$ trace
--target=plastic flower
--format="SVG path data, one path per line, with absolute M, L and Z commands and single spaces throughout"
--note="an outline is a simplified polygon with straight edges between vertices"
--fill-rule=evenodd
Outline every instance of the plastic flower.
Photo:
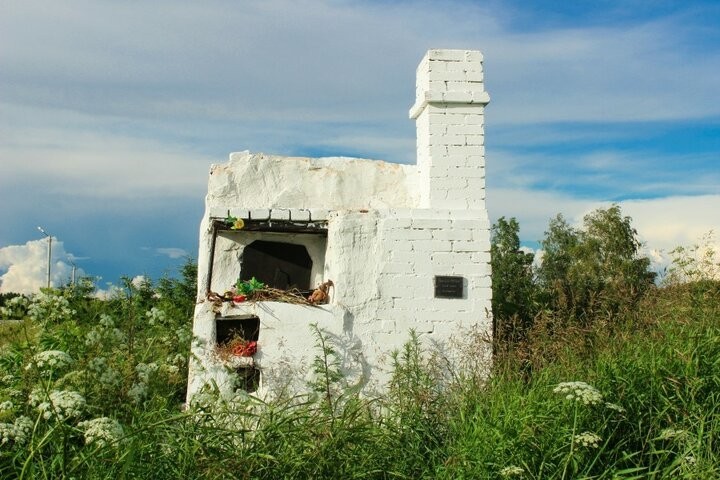
M 601 403 L 603 399 L 602 394 L 594 387 L 584 382 L 578 381 L 571 382 L 563 382 L 557 385 L 553 390 L 554 393 L 563 394 L 566 400 L 579 402 L 588 405 L 596 405 Z

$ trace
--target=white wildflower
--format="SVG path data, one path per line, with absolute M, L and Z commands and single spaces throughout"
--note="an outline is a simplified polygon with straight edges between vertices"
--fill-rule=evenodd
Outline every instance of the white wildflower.
M 123 437 L 124 433 L 123 429 L 120 423 L 113 419 L 106 417 L 101 417 L 90 420 L 81 422 L 77 426 L 84 430 L 85 444 L 93 444 L 102 447 L 112 444 L 116 444 Z
M 186 357 L 183 355 L 178 353 L 173 356 L 174 355 L 169 356 L 165 359 L 167 364 L 181 366 L 185 364 Z
M 0 317 L 7 318 L 22 318 L 27 310 L 29 303 L 29 299 L 21 295 L 12 298 L 7 301 L 3 307 L 0 307 Z
M 7 385 L 14 383 L 15 379 L 14 375 L 8 374 L 0 378 L 0 383 Z
M 85 337 L 85 345 L 90 347 L 98 345 L 101 343 L 102 337 L 99 331 L 93 328 L 93 329 L 89 330 Z
M 675 438 L 680 438 L 686 436 L 686 431 L 682 429 L 666 428 L 661 431 L 657 439 L 664 440 L 669 440 Z
M 77 392 L 65 390 L 53 390 L 46 396 L 36 390 L 30 394 L 30 403 L 38 409 L 43 414 L 43 418 L 50 419 L 56 416 L 60 420 L 78 417 L 82 415 L 86 405 L 86 401 L 84 397 Z
M 16 444 L 23 444 L 27 443 L 33 429 L 33 424 L 32 420 L 24 416 L 20 416 L 12 423 L 0 423 L 0 445 L 6 444 L 12 441 Z
M 106 358 L 104 357 L 96 357 L 89 362 L 88 367 L 90 371 L 98 375 L 100 383 L 109 386 L 115 386 L 119 385 L 122 379 L 120 373 L 111 367 L 110 367 Z
M 594 387 L 584 382 L 578 381 L 571 382 L 563 382 L 557 385 L 553 390 L 554 393 L 563 394 L 567 400 L 579 402 L 588 405 L 596 405 L 601 403 L 603 399 L 602 394 Z
M 140 363 L 136 365 L 135 369 L 141 382 L 148 383 L 151 375 L 158 370 L 159 366 L 153 362 L 148 364 Z
M 132 398 L 135 403 L 139 403 L 145 397 L 147 393 L 147 385 L 143 383 L 134 383 L 128 391 L 128 396 Z
M 33 320 L 41 324 L 52 322 L 58 323 L 62 321 L 68 320 L 77 312 L 71 308 L 68 299 L 59 294 L 52 292 L 48 293 L 42 292 L 34 296 L 31 303 L 28 308 L 27 314 Z
M 524 473 L 524 469 L 522 467 L 514 466 L 509 466 L 502 469 L 499 472 L 502 477 L 508 477 L 521 475 Z
M 73 360 L 67 353 L 59 350 L 49 350 L 38 353 L 32 357 L 32 362 L 41 370 L 50 370 L 61 369 L 71 364 Z M 29 370 L 32 366 L 32 364 L 26 365 L 26 370 Z
M 598 448 L 599 444 L 602 440 L 599 436 L 591 432 L 586 431 L 573 437 L 573 441 L 576 445 L 580 445 L 585 447 Z
M 185 327 L 181 327 L 176 330 L 176 334 L 179 344 L 183 345 L 189 343 L 192 338 L 192 333 L 190 329 Z
M 626 412 L 626 409 L 621 406 L 614 403 L 609 402 L 605 402 L 605 407 L 611 410 L 613 410 L 621 414 Z
M 111 328 L 115 326 L 115 322 L 113 318 L 109 315 L 104 313 L 100 315 L 99 322 L 100 325 L 105 328 Z
M 112 340 L 115 343 L 124 343 L 126 339 L 126 337 L 125 333 L 121 330 L 117 328 L 114 328 L 108 332 L 108 338 Z
M 6 401 L 0 402 L 0 412 L 9 411 L 11 411 L 14 407 L 13 401 L 7 400 Z
M 166 313 L 162 310 L 156 307 L 152 307 L 149 311 L 146 312 L 146 316 L 148 319 L 148 324 L 150 325 L 163 324 L 166 320 Z

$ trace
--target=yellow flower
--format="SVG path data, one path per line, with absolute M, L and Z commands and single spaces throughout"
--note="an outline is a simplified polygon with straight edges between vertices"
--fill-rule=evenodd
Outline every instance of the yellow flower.
M 231 228 L 231 229 L 236 230 L 242 229 L 244 226 L 244 222 L 242 219 L 238 218 L 236 219 L 235 219 Z

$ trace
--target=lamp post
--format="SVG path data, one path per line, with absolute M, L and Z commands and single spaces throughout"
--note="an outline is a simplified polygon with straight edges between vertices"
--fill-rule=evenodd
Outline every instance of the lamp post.
M 44 231 L 42 227 L 38 226 L 38 230 L 48 238 L 48 248 L 47 271 L 47 288 L 50 288 L 51 272 L 51 266 L 52 244 L 52 238 L 49 234 Z
M 70 256 L 67 256 L 68 260 L 72 267 L 71 280 L 71 285 L 73 286 L 75 285 L 76 271 L 77 267 Z

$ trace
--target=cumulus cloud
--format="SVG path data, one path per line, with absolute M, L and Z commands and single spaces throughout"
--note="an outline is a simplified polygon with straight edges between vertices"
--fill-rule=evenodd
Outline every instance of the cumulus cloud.
M 29 294 L 38 292 L 40 288 L 47 286 L 47 269 L 48 241 L 43 239 L 29 241 L 23 245 L 12 245 L 0 248 L 0 292 L 5 293 L 11 292 Z M 67 253 L 62 242 L 53 237 L 51 267 L 51 285 L 56 287 L 69 282 L 72 272 L 72 266 L 61 259 L 70 257 L 74 258 Z M 84 275 L 84 271 L 79 268 L 76 272 L 77 277 Z

